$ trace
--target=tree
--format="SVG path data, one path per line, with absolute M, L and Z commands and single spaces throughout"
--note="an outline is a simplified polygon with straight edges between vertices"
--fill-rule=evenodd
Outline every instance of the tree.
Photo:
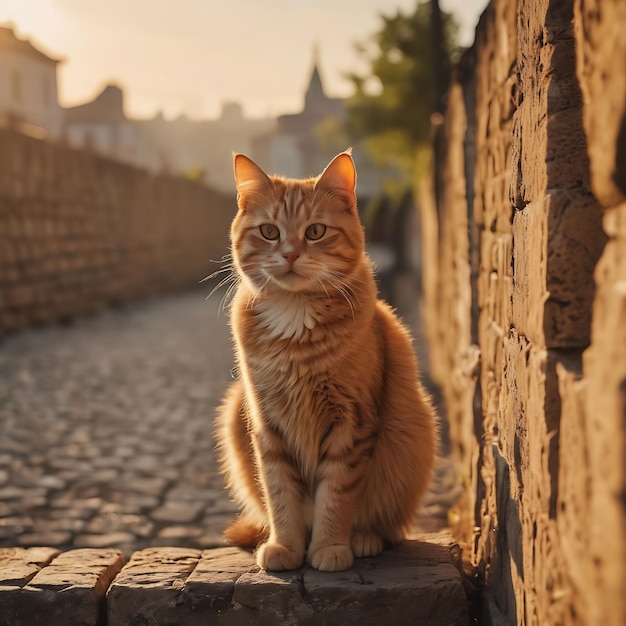
M 381 15 L 382 27 L 366 44 L 357 44 L 357 49 L 369 68 L 367 74 L 348 74 L 354 85 L 354 94 L 348 101 L 347 132 L 355 142 L 362 141 L 376 162 L 382 166 L 393 167 L 405 175 L 412 173 L 419 148 L 428 145 L 432 113 L 441 110 L 442 94 L 449 82 L 452 66 L 460 50 L 455 46 L 457 27 L 451 15 L 440 11 L 437 0 L 433 2 L 419 2 L 411 15 L 398 10 L 394 16 Z

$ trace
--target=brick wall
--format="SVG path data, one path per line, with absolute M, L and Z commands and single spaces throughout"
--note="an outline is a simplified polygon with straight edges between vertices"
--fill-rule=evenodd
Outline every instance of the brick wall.
M 234 197 L 227 197 L 193 182 L 166 176 L 153 176 L 144 171 L 110 161 L 92 154 L 49 143 L 6 129 L 0 129 L 0 332 L 61 319 L 123 301 L 193 285 L 217 268 L 209 260 L 222 258 L 228 247 L 228 227 L 234 213 Z
M 498 618 L 512 624 L 626 624 L 625 422 L 626 418 L 626 72 L 626 4 L 620 0 L 492 0 L 477 27 L 475 46 L 464 56 L 449 94 L 449 108 L 444 124 L 437 129 L 437 194 L 424 194 L 425 310 L 433 372 L 444 391 L 455 458 L 467 488 L 456 529 L 466 558 L 486 586 L 486 612 L 494 624 Z

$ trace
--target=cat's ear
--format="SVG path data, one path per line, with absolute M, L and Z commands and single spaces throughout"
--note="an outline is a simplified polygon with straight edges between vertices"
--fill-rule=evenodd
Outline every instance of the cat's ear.
M 241 209 L 247 208 L 249 197 L 254 194 L 258 194 L 267 195 L 268 191 L 271 190 L 272 184 L 269 178 L 257 164 L 248 157 L 242 154 L 234 153 L 234 173 L 238 197 L 238 204 Z
M 327 191 L 340 198 L 345 202 L 348 209 L 356 209 L 356 169 L 351 154 L 351 148 L 336 156 L 324 170 L 315 183 L 315 189 L 323 190 Z

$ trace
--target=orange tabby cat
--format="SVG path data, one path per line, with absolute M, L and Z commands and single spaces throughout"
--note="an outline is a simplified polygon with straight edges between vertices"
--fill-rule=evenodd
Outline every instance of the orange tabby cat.
M 383 550 L 384 543 L 401 541 L 430 479 L 435 454 L 436 432 L 432 408 L 420 385 L 410 337 L 388 305 L 378 299 L 371 265 L 365 253 L 363 232 L 356 209 L 356 171 L 349 151 L 336 156 L 318 178 L 303 180 L 268 177 L 252 160 L 238 153 L 234 161 L 239 209 L 231 228 L 232 259 L 239 278 L 230 311 L 239 378 L 230 388 L 218 413 L 218 438 L 223 473 L 243 512 L 225 533 L 232 544 L 251 545 L 264 541 L 257 551 L 257 564 L 268 571 L 300 568 L 306 555 L 311 566 L 328 572 L 350 569 L 354 557 L 374 556 Z

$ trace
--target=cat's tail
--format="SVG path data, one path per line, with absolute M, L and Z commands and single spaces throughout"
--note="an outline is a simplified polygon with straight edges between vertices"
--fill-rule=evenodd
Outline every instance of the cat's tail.
M 255 547 L 263 541 L 267 540 L 269 533 L 266 527 L 253 522 L 243 516 L 239 516 L 235 521 L 230 524 L 224 532 L 224 536 L 227 540 L 231 544 L 243 547 Z

